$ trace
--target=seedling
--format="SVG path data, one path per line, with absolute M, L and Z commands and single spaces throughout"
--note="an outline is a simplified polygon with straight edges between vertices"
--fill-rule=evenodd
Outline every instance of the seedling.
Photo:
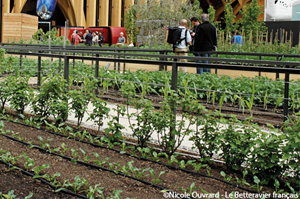
M 49 168 L 49 164 L 43 164 L 45 165 L 34 167 L 32 170 L 34 171 L 35 175 L 39 175 L 39 173 L 43 170 L 47 168 Z
M 260 186 L 260 182 L 261 182 L 259 178 L 256 176 L 253 177 L 255 183 L 256 184 L 251 187 L 256 188 L 256 191 L 259 192 L 262 190 L 263 186 Z
M 199 189 L 199 187 L 195 187 L 195 183 L 193 182 L 189 187 L 187 190 L 180 187 L 179 190 L 180 190 L 184 193 L 186 193 L 190 195 L 191 196 L 192 196 L 194 191 L 197 189 Z
M 196 161 L 194 160 L 189 160 L 186 162 L 183 160 L 182 159 L 179 163 L 180 168 L 184 169 L 189 165 L 190 165 L 194 162 Z
M 73 159 L 75 159 L 79 156 L 78 155 L 79 150 L 76 150 L 72 148 L 71 150 Z
M 34 167 L 34 160 L 30 158 L 23 152 L 22 153 L 23 158 L 24 157 L 26 161 L 24 165 L 25 168 L 28 172 L 30 167 Z
M 45 140 L 40 136 L 38 136 L 39 141 L 40 139 L 40 144 L 43 149 L 47 148 L 45 147 L 50 148 L 50 146 L 48 142 L 52 141 L 53 139 L 54 138 L 50 138 L 46 140 Z
M 243 188 L 244 186 L 245 185 L 250 186 L 250 185 L 245 179 L 245 177 L 248 173 L 249 172 L 245 169 L 243 172 L 243 176 L 242 180 L 241 180 L 236 177 L 236 179 L 237 183 L 241 185 Z
M 194 163 L 190 164 L 194 167 L 195 172 L 197 172 L 203 167 L 209 166 L 206 164 L 201 164 L 203 163 L 196 164 L 198 163 Z
M 65 143 L 62 143 L 61 146 L 63 150 L 64 151 L 60 154 L 64 155 L 66 151 L 70 150 L 70 148 L 65 148 Z
M 98 154 L 95 152 L 94 154 L 97 159 L 98 160 L 93 160 L 94 164 L 95 162 L 100 168 L 104 163 L 108 163 L 106 162 L 111 158 L 107 157 L 106 156 L 105 160 L 101 161 L 99 159 L 99 154 Z
M 232 176 L 230 176 L 226 177 L 226 173 L 223 171 L 220 172 L 221 175 L 224 179 L 226 181 L 230 182 L 230 181 L 232 178 Z
M 86 153 L 81 147 L 80 150 L 81 151 L 83 156 L 84 162 L 89 162 L 87 161 L 91 159 L 91 157 L 90 156 L 86 156 Z
M 95 187 L 90 186 L 87 192 L 87 197 L 91 199 L 94 199 L 100 197 L 100 198 L 104 198 L 103 191 L 101 191 L 105 188 L 103 187 L 97 187 L 101 184 L 98 184 L 94 186 Z
M 154 184 L 156 184 L 163 181 L 159 179 L 160 176 L 165 173 L 165 171 L 161 171 L 156 179 L 154 172 L 154 171 L 155 170 L 151 169 L 149 170 L 152 177 L 152 183 Z

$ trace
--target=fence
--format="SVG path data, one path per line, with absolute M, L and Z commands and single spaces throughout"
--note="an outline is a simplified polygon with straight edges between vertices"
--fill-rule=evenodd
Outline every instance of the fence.
M 300 62 L 267 61 L 263 60 L 255 60 L 233 59 L 213 57 L 188 57 L 191 60 L 206 60 L 211 62 L 211 64 L 189 62 L 187 63 L 177 62 L 177 59 L 182 59 L 187 58 L 184 56 L 164 55 L 171 51 L 161 50 L 162 51 L 148 50 L 143 52 L 157 52 L 160 54 L 150 54 L 122 53 L 119 51 L 131 51 L 134 49 L 109 49 L 114 52 L 103 52 L 98 49 L 96 51 L 89 49 L 69 49 L 62 50 L 54 47 L 53 49 L 29 47 L 15 47 L 1 46 L 0 48 L 6 49 L 7 54 L 18 55 L 20 56 L 20 68 L 22 68 L 23 56 L 32 56 L 37 57 L 38 61 L 37 68 L 37 85 L 41 86 L 41 71 L 42 73 L 41 63 L 42 57 L 51 58 L 57 58 L 64 61 L 63 69 L 60 60 L 59 72 L 63 71 L 64 77 L 68 83 L 69 79 L 70 63 L 73 59 L 73 69 L 75 66 L 76 60 L 81 61 L 90 61 L 95 62 L 95 70 L 94 77 L 99 79 L 99 61 L 111 62 L 124 64 L 123 70 L 125 71 L 125 64 L 134 64 L 153 65 L 157 65 L 160 71 L 162 66 L 168 66 L 172 67 L 172 77 L 171 90 L 178 91 L 178 67 L 182 66 L 195 68 L 198 67 L 204 68 L 223 69 L 245 71 L 265 72 L 277 74 L 281 73 L 285 74 L 284 85 L 284 102 L 283 109 L 284 121 L 289 118 L 289 96 L 290 74 L 300 74 L 300 70 L 296 68 L 300 65 Z M 127 59 L 128 56 L 145 57 L 150 57 L 158 59 L 160 60 Z M 252 53 L 256 56 L 272 56 L 281 57 L 292 56 L 290 55 L 264 54 Z M 230 63 L 237 63 L 248 64 L 265 65 L 263 66 L 250 66 L 227 64 Z M 78 53 L 91 54 L 96 56 L 77 56 Z M 113 56 L 113 58 L 107 57 L 100 57 L 106 55 Z M 231 53 L 227 53 L 223 52 L 223 54 L 233 54 Z M 266 67 L 268 66 L 278 66 L 276 67 Z M 250 54 L 248 53 L 238 53 L 241 54 Z M 277 67 L 279 66 L 282 66 L 286 68 Z M 177 113 L 175 109 L 173 113 Z M 45 52 L 47 53 L 41 53 L 41 51 Z M 220 54 L 219 51 L 216 55 Z M 295 57 L 299 57 L 296 54 Z M 106 49 L 100 49 L 103 50 L 108 50 Z M 120 67 L 118 69 L 120 72 Z M 115 71 L 116 67 L 114 67 Z

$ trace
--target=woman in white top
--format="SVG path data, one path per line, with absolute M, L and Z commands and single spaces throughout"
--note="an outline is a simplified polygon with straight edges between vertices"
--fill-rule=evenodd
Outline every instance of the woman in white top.
M 98 43 L 98 39 L 99 41 L 98 36 L 98 32 L 93 32 L 93 40 L 92 38 L 93 45 L 97 45 Z

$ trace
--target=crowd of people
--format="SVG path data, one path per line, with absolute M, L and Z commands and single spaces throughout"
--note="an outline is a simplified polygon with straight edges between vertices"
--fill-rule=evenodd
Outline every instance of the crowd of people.
M 104 37 L 102 32 L 98 32 L 98 31 L 93 32 L 90 30 L 86 30 L 86 31 L 83 35 L 81 31 L 74 31 L 74 32 L 71 37 L 72 39 L 71 44 L 74 45 L 83 44 L 91 46 L 92 45 L 100 45 L 98 46 L 102 47 L 104 42 Z M 119 36 L 118 41 L 117 45 L 123 45 L 126 43 L 126 39 L 123 32 L 120 32 L 120 38 Z
M 91 46 L 92 45 L 98 45 L 102 47 L 104 41 L 104 37 L 102 32 L 98 32 L 98 31 L 93 32 L 90 30 L 86 30 L 86 31 L 83 35 L 81 31 L 74 31 L 74 32 L 71 37 L 72 39 L 72 40 L 71 44 L 74 45 L 83 44 Z

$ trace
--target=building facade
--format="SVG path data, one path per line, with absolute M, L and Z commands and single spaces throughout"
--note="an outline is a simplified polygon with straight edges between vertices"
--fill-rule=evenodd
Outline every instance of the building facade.
M 68 20 L 68 26 L 75 26 L 90 27 L 99 26 L 124 26 L 124 21 L 123 21 L 126 10 L 132 5 L 136 3 L 141 3 L 147 5 L 147 0 L 57 0 L 56 8 L 51 20 L 56 25 L 64 25 L 66 20 Z M 0 4 L 2 7 L 0 16 L 1 18 L 1 34 L 3 27 L 3 21 L 2 21 L 4 13 L 24 13 L 32 15 L 36 15 L 36 8 L 37 0 L 0 0 Z M 224 7 L 226 4 L 226 0 L 200 0 L 200 5 L 204 12 L 206 12 L 210 4 L 216 9 L 216 20 L 221 20 L 224 14 Z M 252 0 L 231 0 L 230 3 L 232 5 L 234 14 L 237 15 L 237 20 L 240 16 L 239 11 L 248 3 Z M 177 3 L 188 0 L 173 0 L 173 3 Z M 258 0 L 260 5 L 264 5 L 264 0 Z M 154 0 L 159 2 L 161 0 Z

